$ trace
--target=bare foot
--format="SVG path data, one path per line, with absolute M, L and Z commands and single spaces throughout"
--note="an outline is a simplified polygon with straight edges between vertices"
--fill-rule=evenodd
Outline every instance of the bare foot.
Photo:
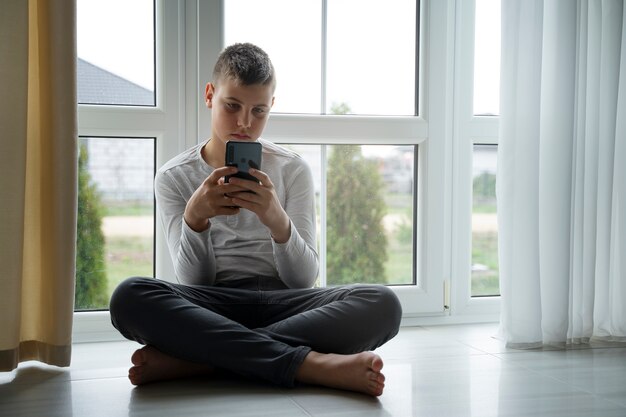
M 146 346 L 135 351 L 130 359 L 135 366 L 129 369 L 128 377 L 133 385 L 142 385 L 150 382 L 194 376 L 211 373 L 213 368 L 207 365 L 190 362 L 173 357 L 163 353 L 151 346 Z
M 351 355 L 329 354 L 322 354 L 312 351 L 305 358 L 296 375 L 296 379 L 301 382 L 364 393 L 375 396 L 379 396 L 383 393 L 385 377 L 381 372 L 383 365 L 382 359 L 377 355 L 371 352 L 364 352 Z

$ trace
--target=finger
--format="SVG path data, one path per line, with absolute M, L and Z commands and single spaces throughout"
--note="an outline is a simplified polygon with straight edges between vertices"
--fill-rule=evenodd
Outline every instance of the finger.
M 249 169 L 249 174 L 258 179 L 264 186 L 273 187 L 273 183 L 271 181 L 269 177 L 265 172 L 252 168 Z
M 236 206 L 236 205 L 233 201 L 232 195 L 228 194 L 223 194 L 216 203 L 219 208 L 224 208 L 222 207 L 231 208 Z
M 216 215 L 226 215 L 237 214 L 239 208 L 237 204 L 233 202 L 233 200 L 230 196 L 222 195 L 219 200 L 215 202 L 215 211 Z
M 239 192 L 227 195 L 232 198 L 234 203 L 243 202 L 247 204 L 260 204 L 262 200 L 261 199 L 258 194 L 247 191 L 242 191 L 244 192 Z M 236 204 L 239 205 L 241 204 Z
M 261 185 L 258 183 L 254 181 L 237 178 L 231 178 L 231 180 L 229 183 L 237 186 L 242 190 L 252 191 L 252 192 L 256 193 L 260 191 Z
M 234 205 L 240 208 L 246 209 L 250 211 L 255 212 L 255 210 L 258 206 L 258 205 L 248 200 L 240 198 L 234 197 L 232 199 L 233 206 Z M 249 194 L 251 193 L 246 193 Z
M 225 176 L 234 174 L 238 171 L 236 167 L 225 166 L 220 168 L 215 169 L 207 178 L 204 182 L 208 182 L 212 184 L 218 184 L 221 179 Z
M 235 181 L 227 183 L 226 183 L 219 185 L 219 189 L 218 193 L 222 194 L 233 194 L 238 192 L 249 191 L 248 189 L 241 186 Z

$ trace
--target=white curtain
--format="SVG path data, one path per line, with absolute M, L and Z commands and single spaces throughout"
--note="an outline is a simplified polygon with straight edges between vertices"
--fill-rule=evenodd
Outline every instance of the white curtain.
M 622 0 L 502 0 L 502 48 L 501 115 L 497 190 L 498 202 L 500 273 L 502 301 L 500 335 L 510 347 L 537 347 L 547 344 L 585 343 L 592 337 L 626 341 L 626 11 Z

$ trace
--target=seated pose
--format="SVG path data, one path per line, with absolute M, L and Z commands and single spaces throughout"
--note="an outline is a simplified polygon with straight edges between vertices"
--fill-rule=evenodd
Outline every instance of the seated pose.
M 151 278 L 129 278 L 118 286 L 111 298 L 110 309 L 113 325 L 127 338 L 146 345 L 132 354 L 129 378 L 134 385 L 207 373 L 222 369 L 288 387 L 303 383 L 355 391 L 377 396 L 382 394 L 384 386 L 383 361 L 372 351 L 397 335 L 402 309 L 394 293 L 383 285 L 354 285 L 326 288 L 313 288 L 319 269 L 316 241 L 314 190 L 311 170 L 299 156 L 288 150 L 260 138 L 274 101 L 275 77 L 272 62 L 264 51 L 252 44 L 234 44 L 220 54 L 213 73 L 213 81 L 206 85 L 205 99 L 212 116 L 211 138 L 172 159 L 159 170 L 155 179 L 156 202 L 179 284 L 175 284 Z M 237 173 L 237 167 L 225 166 L 225 147 L 228 140 L 259 142 L 262 146 L 262 166 L 248 171 L 258 182 L 235 178 L 225 181 L 223 177 Z

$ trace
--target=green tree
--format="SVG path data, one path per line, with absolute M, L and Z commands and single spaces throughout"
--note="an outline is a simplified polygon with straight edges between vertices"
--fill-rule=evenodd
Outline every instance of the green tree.
M 382 222 L 386 207 L 382 194 L 382 180 L 375 161 L 368 160 L 361 155 L 360 147 L 355 145 L 333 146 L 329 159 L 328 180 L 327 263 L 328 284 L 367 283 L 381 283 L 385 281 L 384 272 L 384 265 L 387 259 L 387 239 Z
M 474 195 L 486 200 L 495 199 L 496 197 L 496 175 L 488 172 L 483 172 L 479 175 L 473 178 L 473 185 Z
M 331 106 L 331 114 L 340 115 L 350 114 L 351 113 L 351 109 L 349 105 L 343 102 L 341 103 L 337 103 L 333 102 Z
M 484 172 L 479 175 L 474 177 L 473 182 L 473 186 L 474 212 L 484 212 L 495 213 L 496 207 L 496 175 L 488 172 Z
M 79 153 L 78 191 L 77 236 L 76 275 L 75 309 L 101 308 L 107 306 L 107 280 L 104 261 L 105 253 L 105 241 L 102 229 L 102 205 L 100 196 L 87 170 L 88 154 L 86 146 L 81 143 Z

